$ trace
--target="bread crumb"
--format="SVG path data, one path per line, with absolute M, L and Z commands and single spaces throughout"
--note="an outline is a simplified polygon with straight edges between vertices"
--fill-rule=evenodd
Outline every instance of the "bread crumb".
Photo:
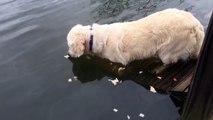
M 178 78 L 173 78 L 173 82 L 174 80 L 176 83 L 177 79 Z
M 118 72 L 119 72 L 126 69 L 124 68 L 126 67 L 120 67 L 118 68 Z
M 76 80 L 79 78 L 76 76 L 72 77 Z
M 119 81 L 116 77 L 114 80 L 108 79 L 108 81 L 112 82 L 113 85 L 118 85 L 116 84 L 120 82 Z
M 128 116 L 127 114 L 127 119 L 129 120 L 130 118 L 129 114 Z
M 144 71 L 139 71 L 139 74 L 142 74 L 143 72 Z
M 163 78 L 161 76 L 157 76 L 157 78 L 161 80 Z
M 140 117 L 144 118 L 146 116 L 142 113 L 140 113 L 139 116 Z
M 70 78 L 69 77 L 68 82 L 72 82 L 72 79 Z
M 113 110 L 114 112 L 118 112 L 118 109 L 114 108 Z
M 68 59 L 70 56 L 68 55 L 64 55 L 64 58 Z
M 154 87 L 150 86 L 150 91 L 154 93 L 156 93 L 156 91 Z

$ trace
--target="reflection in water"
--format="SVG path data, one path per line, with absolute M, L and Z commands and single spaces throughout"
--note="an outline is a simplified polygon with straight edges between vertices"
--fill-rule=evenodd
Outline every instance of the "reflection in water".
M 72 58 L 70 59 L 73 65 L 72 72 L 73 72 L 76 77 L 77 75 L 78 80 L 79 80 L 84 83 L 85 82 L 93 81 L 96 80 L 100 80 L 104 77 L 108 75 L 106 74 L 101 70 L 104 70 L 99 68 L 101 67 L 99 67 L 93 63 L 88 62 L 91 61 L 93 61 L 91 57 L 89 59 L 85 56 L 80 57 L 82 58 L 72 59 Z
M 149 85 L 153 86 L 159 90 L 167 91 L 176 90 L 180 91 L 181 88 L 183 90 L 182 91 L 188 87 L 188 84 L 183 85 L 180 89 L 175 87 L 178 86 L 184 81 L 187 79 L 189 79 L 193 72 L 193 70 L 196 64 L 196 60 L 180 61 L 178 63 L 167 65 L 165 66 L 159 59 L 155 58 L 151 58 L 143 60 L 139 60 L 131 62 L 131 63 L 126 66 L 124 66 L 121 64 L 117 63 L 113 63 L 106 59 L 98 58 L 100 57 L 94 56 L 85 55 L 79 58 L 70 58 L 70 59 L 73 64 L 73 74 L 79 78 L 77 79 L 84 83 L 87 82 L 96 80 L 100 80 L 105 77 L 107 77 L 110 79 L 114 79 L 116 78 L 121 81 L 130 80 L 132 80 L 136 82 L 145 87 Z
M 79 58 L 70 58 L 70 59 L 73 64 L 73 71 L 74 75 L 79 76 L 78 79 L 82 82 L 86 82 L 95 80 L 99 80 L 104 77 L 107 76 L 110 78 L 117 78 L 123 80 L 125 80 L 134 79 L 134 75 L 139 74 L 140 74 L 140 71 L 143 71 L 143 74 L 150 74 L 147 72 L 151 72 L 154 73 L 155 69 L 163 65 L 162 64 L 160 61 L 160 60 L 153 58 L 145 60 L 140 61 L 136 61 L 131 63 L 126 66 L 122 66 L 124 65 L 118 63 L 114 63 L 106 59 L 103 59 L 99 57 L 95 56 L 92 56 L 86 55 Z

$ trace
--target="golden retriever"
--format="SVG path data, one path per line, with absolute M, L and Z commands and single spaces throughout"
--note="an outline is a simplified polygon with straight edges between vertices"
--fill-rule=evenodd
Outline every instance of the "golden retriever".
M 115 62 L 121 63 L 125 65 L 134 60 L 142 59 L 152 57 L 159 57 L 164 64 L 174 63 L 181 59 L 185 60 L 191 57 L 195 58 L 198 56 L 204 37 L 204 29 L 202 25 L 191 13 L 173 8 L 171 8 L 158 12 L 154 13 L 148 16 L 138 20 L 129 22 L 117 23 L 100 25 L 95 23 L 92 25 L 83 26 L 79 24 L 73 27 L 70 31 L 67 36 L 68 48 L 69 46 L 68 54 L 73 57 L 78 57 L 84 54 L 92 53 L 103 58 L 105 58 Z

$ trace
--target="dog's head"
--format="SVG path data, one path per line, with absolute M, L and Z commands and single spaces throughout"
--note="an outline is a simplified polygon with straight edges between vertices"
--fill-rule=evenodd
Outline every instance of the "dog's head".
M 67 36 L 67 43 L 69 48 L 68 53 L 71 57 L 79 57 L 84 54 L 86 41 L 86 32 L 84 26 L 81 25 L 77 25 L 73 27 L 70 31 Z

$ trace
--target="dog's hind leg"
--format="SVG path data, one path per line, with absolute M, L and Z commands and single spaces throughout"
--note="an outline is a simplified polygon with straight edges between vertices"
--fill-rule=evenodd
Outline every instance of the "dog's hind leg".
M 173 44 L 169 43 L 161 48 L 158 52 L 158 55 L 161 60 L 164 64 L 168 64 L 175 63 L 179 60 L 181 59 L 184 60 L 188 59 L 190 54 L 188 50 L 185 47 L 185 45 L 188 45 L 186 44 L 180 44 L 173 42 Z

